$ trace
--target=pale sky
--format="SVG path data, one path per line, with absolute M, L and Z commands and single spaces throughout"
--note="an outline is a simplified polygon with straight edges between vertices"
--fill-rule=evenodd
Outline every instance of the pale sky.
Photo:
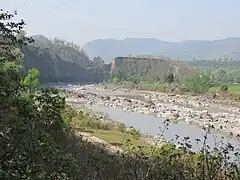
M 19 13 L 18 18 L 22 18 L 26 21 L 27 25 L 25 29 L 29 35 L 36 34 L 41 34 L 51 38 L 56 37 L 75 42 L 80 45 L 92 40 L 110 38 L 116 39 L 133 38 L 156 38 L 161 40 L 170 41 L 195 40 L 210 40 L 221 39 L 229 37 L 240 37 L 240 0 L 1 0 L 1 7 L 5 10 L 12 11 L 17 9 Z M 56 7 L 62 4 L 63 5 L 56 9 Z

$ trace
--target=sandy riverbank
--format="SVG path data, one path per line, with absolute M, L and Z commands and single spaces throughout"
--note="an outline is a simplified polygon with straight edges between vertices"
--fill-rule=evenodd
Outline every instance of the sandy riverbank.
M 114 127 L 119 127 L 121 126 L 121 123 L 112 119 L 111 120 L 109 116 L 108 118 L 108 114 L 101 112 L 93 111 L 91 108 L 87 107 L 85 103 L 78 99 L 79 100 L 71 101 L 67 100 L 67 104 L 71 106 L 73 108 L 77 110 L 79 110 L 85 113 L 86 115 L 87 113 L 89 117 L 100 121 L 104 124 L 108 124 Z M 152 136 L 152 135 L 139 132 L 141 134 L 140 139 L 140 141 L 144 144 L 148 145 L 157 146 L 159 147 L 169 141 L 164 140 L 161 136 Z M 125 132 L 129 132 L 131 134 L 130 132 L 134 129 L 137 130 L 133 127 L 125 127 Z M 83 134 L 86 134 L 86 132 L 83 132 Z M 124 127 L 125 125 L 122 124 Z

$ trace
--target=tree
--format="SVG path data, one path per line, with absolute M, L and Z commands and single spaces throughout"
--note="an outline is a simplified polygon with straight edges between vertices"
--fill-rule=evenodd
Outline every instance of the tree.
M 134 76 L 128 76 L 127 79 L 127 81 L 131 81 L 131 83 L 134 78 Z
M 138 85 L 140 81 L 137 77 L 131 76 L 130 75 L 127 79 L 127 81 L 129 81 L 134 85 L 132 86 L 136 86 L 137 89 L 138 87 Z
M 21 51 L 15 51 L 31 41 L 23 36 L 17 36 L 23 28 L 24 22 L 22 21 L 18 23 L 11 21 L 15 14 L 10 14 L 1 10 L 0 15 L 0 38 L 1 42 L 0 47 L 0 117 L 0 179 L 71 179 L 72 170 L 77 167 L 73 165 L 74 159 L 63 151 L 64 147 L 62 143 L 67 137 L 67 127 L 61 116 L 61 112 L 65 106 L 65 100 L 59 95 L 57 90 L 53 89 L 40 89 L 37 93 L 24 95 L 25 90 L 21 83 L 31 87 L 36 87 L 39 83 L 38 79 L 39 73 L 37 69 L 30 69 L 27 77 L 24 80 L 22 74 L 23 67 L 21 58 L 21 53 L 15 53 Z
M 229 79 L 227 72 L 221 69 L 219 69 L 215 71 L 214 76 L 214 82 L 218 84 L 227 83 Z
M 228 90 L 228 85 L 226 84 L 222 84 L 220 87 L 220 91 L 223 92 L 227 92 Z
M 171 72 L 169 72 L 165 78 L 165 83 L 166 81 L 169 85 L 170 84 L 174 82 L 174 74 Z
M 233 70 L 228 72 L 229 80 L 231 83 L 240 83 L 240 71 L 238 70 Z
M 175 88 L 175 84 L 173 84 L 175 80 L 174 75 L 172 72 L 170 72 L 166 75 L 165 80 L 166 83 L 167 81 L 170 90 L 172 91 L 170 92 L 173 92 Z
M 209 90 L 213 83 L 212 76 L 211 77 L 210 73 L 199 73 L 201 74 L 197 74 L 193 76 L 186 78 L 185 83 L 185 84 L 187 88 L 190 92 L 199 93 L 205 93 Z
M 35 68 L 32 68 L 28 70 L 28 75 L 24 78 L 23 82 L 23 86 L 27 87 L 31 93 L 33 91 L 38 87 L 39 87 L 40 83 L 39 79 L 40 75 L 40 74 L 39 70 Z
M 121 77 L 117 75 L 112 78 L 112 82 L 115 84 L 117 84 L 121 81 Z
M 137 78 L 133 78 L 132 80 L 133 84 L 137 84 L 135 85 L 139 84 L 139 79 Z

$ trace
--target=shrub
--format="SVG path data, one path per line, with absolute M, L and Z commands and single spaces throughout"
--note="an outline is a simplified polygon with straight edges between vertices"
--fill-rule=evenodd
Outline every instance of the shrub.
M 211 86 L 212 88 L 212 78 L 210 74 L 208 73 L 200 73 L 202 74 L 197 74 L 193 76 L 186 78 L 185 83 L 185 85 L 190 92 L 199 93 L 206 93 L 210 88 Z
M 222 84 L 220 87 L 220 91 L 223 92 L 227 92 L 228 90 L 228 85 L 226 84 Z
M 109 130 L 114 126 L 110 124 L 111 123 L 103 122 L 99 122 L 101 121 L 97 122 L 98 121 L 95 122 L 94 123 L 94 128 L 99 129 L 105 130 Z
M 128 133 L 130 133 L 134 138 L 135 139 L 137 140 L 140 139 L 141 135 L 140 131 L 135 129 L 136 128 L 131 127 L 129 131 L 128 129 Z
M 112 78 L 112 82 L 115 84 L 117 84 L 121 82 L 121 77 L 119 76 L 115 76 Z
M 175 75 L 171 72 L 170 72 L 166 75 L 165 79 L 165 83 L 166 82 L 169 84 L 173 83 L 175 79 L 174 76 Z
M 117 123 L 116 127 L 118 127 L 116 128 L 122 132 L 125 132 L 126 131 L 126 127 L 125 124 L 119 123 Z

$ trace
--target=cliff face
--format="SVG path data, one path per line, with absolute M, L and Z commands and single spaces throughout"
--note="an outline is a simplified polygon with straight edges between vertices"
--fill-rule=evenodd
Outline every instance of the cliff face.
M 125 78 L 132 76 L 138 77 L 139 79 L 149 81 L 154 81 L 158 80 L 160 81 L 164 81 L 165 75 L 169 72 L 173 72 L 175 76 L 179 78 L 180 81 L 184 79 L 185 77 L 193 74 L 194 70 L 190 68 L 185 67 L 184 65 L 179 62 L 173 61 L 166 57 L 118 57 L 114 59 L 113 58 L 111 65 L 111 71 L 112 75 L 117 74 Z
M 96 67 L 86 68 L 79 65 L 74 62 L 64 61 L 62 58 L 55 54 L 47 51 L 40 51 L 34 47 L 26 47 L 23 51 L 25 59 L 25 66 L 28 68 L 32 68 L 34 67 L 39 69 L 40 73 L 40 78 L 42 82 L 96 82 L 101 81 L 109 77 L 107 75 L 102 67 Z
M 68 44 L 65 42 L 59 40 L 51 41 L 43 36 L 36 36 L 35 43 L 27 46 L 23 47 L 22 51 L 24 55 L 25 68 L 38 68 L 40 72 L 40 78 L 42 83 L 53 82 L 99 82 L 109 78 L 110 67 L 104 64 L 97 61 L 91 61 L 85 53 L 73 45 L 75 44 Z

